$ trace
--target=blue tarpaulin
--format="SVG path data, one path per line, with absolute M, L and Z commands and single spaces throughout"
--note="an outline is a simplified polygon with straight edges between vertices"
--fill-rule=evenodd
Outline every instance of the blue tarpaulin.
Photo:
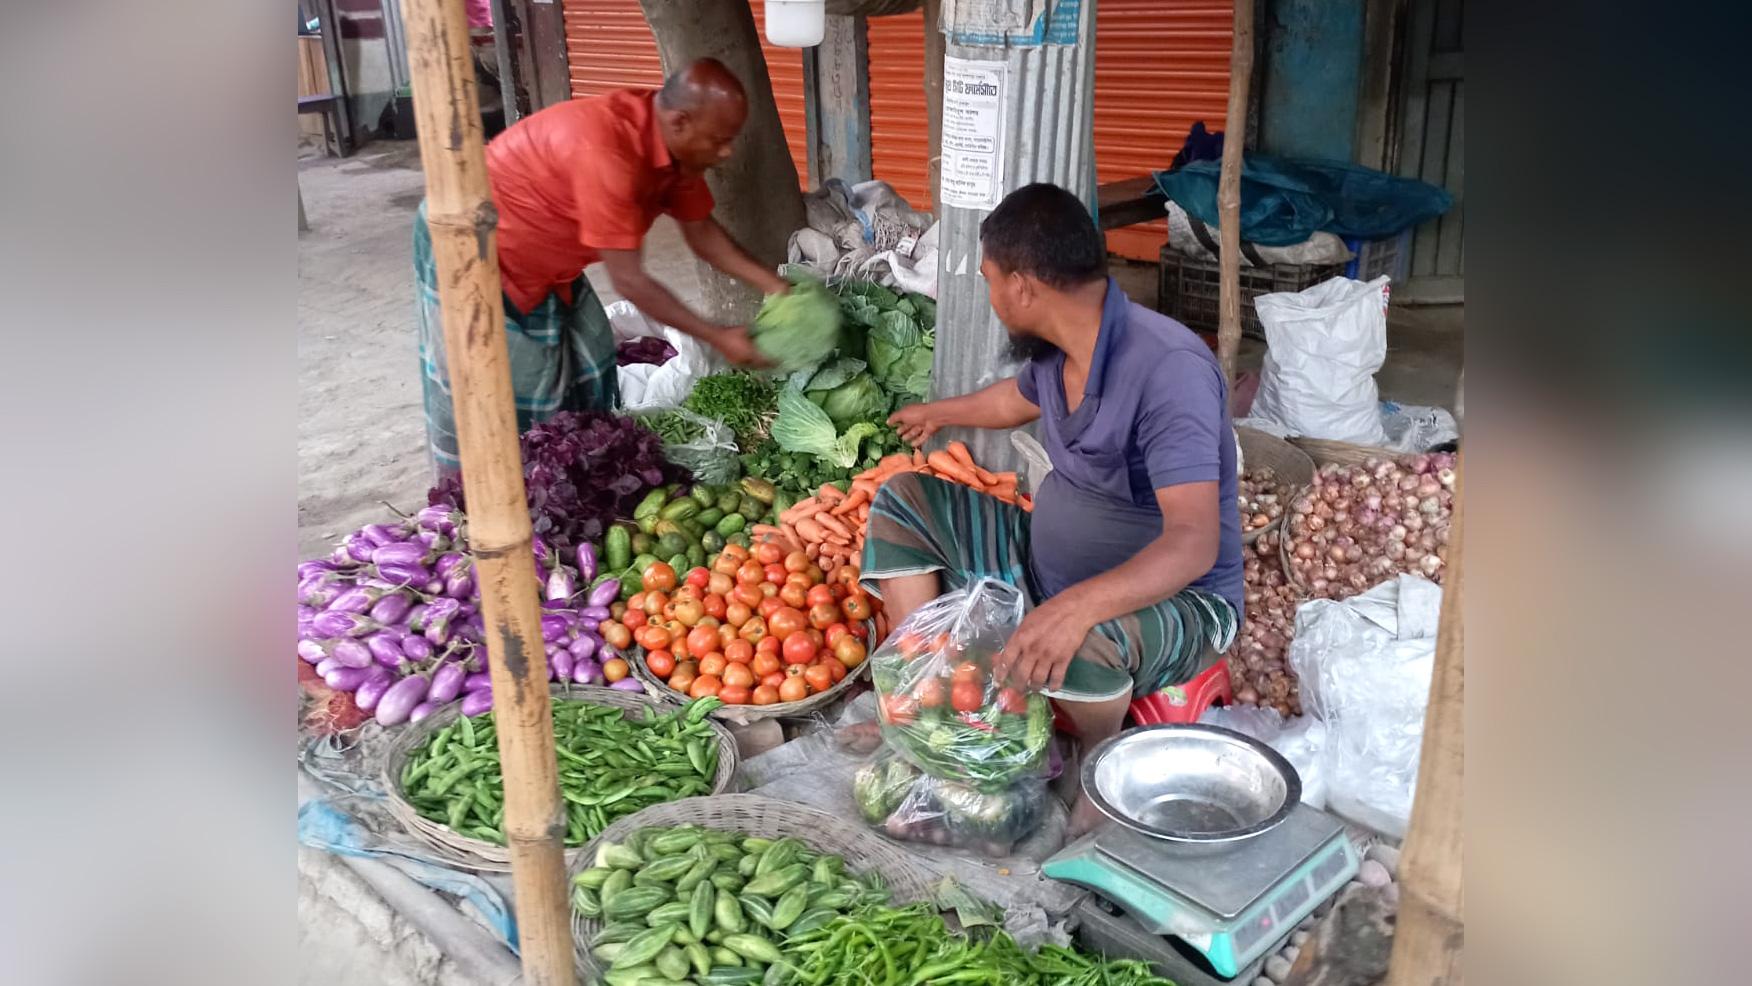
M 1241 194 L 1241 239 L 1261 246 L 1284 246 L 1302 242 L 1321 229 L 1342 237 L 1370 240 L 1386 238 L 1443 214 L 1452 206 L 1452 197 L 1446 190 L 1419 180 L 1395 177 L 1379 171 L 1343 162 L 1279 158 L 1251 153 L 1244 157 Z M 1217 195 L 1220 161 L 1203 160 L 1154 175 L 1158 190 L 1208 226 L 1219 226 Z

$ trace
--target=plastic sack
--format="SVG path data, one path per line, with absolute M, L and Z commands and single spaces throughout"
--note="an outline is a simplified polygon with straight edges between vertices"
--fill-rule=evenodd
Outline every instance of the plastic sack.
M 1328 806 L 1337 813 L 1395 838 L 1403 838 L 1410 816 L 1435 653 L 1435 636 L 1440 613 L 1441 587 L 1421 576 L 1403 575 L 1344 601 L 1311 600 L 1300 605 L 1287 659 L 1300 679 L 1302 705 L 1326 726 L 1326 738 L 1320 758 L 1326 777 Z
M 1301 292 L 1261 294 L 1254 302 L 1268 342 L 1259 389 L 1249 416 L 1274 423 L 1292 434 L 1380 447 L 1386 443 L 1374 375 L 1384 361 L 1389 277 L 1383 276 L 1367 283 L 1336 277 Z
M 696 481 L 719 486 L 732 481 L 739 475 L 738 447 L 732 430 L 722 422 L 699 415 L 679 407 L 641 414 L 640 419 L 663 439 L 664 458 L 673 464 L 688 469 Z
M 1346 263 L 1354 256 L 1353 251 L 1335 234 L 1318 230 L 1303 241 L 1283 246 L 1261 246 L 1248 243 L 1240 256 L 1240 266 L 1255 268 L 1254 257 L 1267 264 L 1317 265 Z M 1166 207 L 1169 243 L 1180 253 L 1193 258 L 1215 259 L 1217 253 L 1204 244 L 1205 237 L 1216 243 L 1216 231 L 1191 215 L 1176 202 L 1168 201 Z
M 865 822 L 896 839 L 973 849 L 991 857 L 1009 856 L 1015 844 L 1032 834 L 1046 815 L 1048 791 L 1045 777 L 1026 777 L 998 791 L 981 791 L 963 783 L 934 777 L 887 750 L 853 774 L 853 797 Z
M 617 381 L 622 408 L 629 411 L 666 409 L 679 406 L 699 379 L 726 368 L 729 364 L 715 351 L 684 333 L 651 319 L 627 301 L 617 301 L 605 307 L 617 343 L 646 336 L 656 336 L 665 339 L 677 354 L 662 365 L 632 364 L 617 367 Z
M 1024 599 L 1019 589 L 994 579 L 979 579 L 963 589 L 941 596 L 913 612 L 871 657 L 873 679 L 879 694 L 878 711 L 885 743 L 914 766 L 935 777 L 965 783 L 982 792 L 996 793 L 1026 777 L 1040 777 L 1046 765 L 1053 730 L 1051 705 L 1043 695 L 1000 685 L 991 678 L 992 661 L 1023 617 Z

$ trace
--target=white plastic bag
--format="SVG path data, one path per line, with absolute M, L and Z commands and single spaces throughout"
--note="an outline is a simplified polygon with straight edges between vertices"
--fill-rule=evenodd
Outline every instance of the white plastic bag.
M 1253 250 L 1265 263 L 1307 265 L 1345 263 L 1354 257 L 1353 253 L 1337 235 L 1325 231 L 1317 231 L 1300 243 L 1283 246 L 1252 245 Z M 1193 225 L 1196 221 L 1176 202 L 1168 199 L 1166 206 L 1169 242 L 1177 251 L 1190 257 L 1212 259 L 1213 253 L 1205 247 Z M 1244 250 L 1239 261 L 1242 267 L 1254 267 L 1252 260 Z M 1217 232 L 1213 228 L 1205 227 L 1206 233 L 1215 241 Z
M 1367 283 L 1336 277 L 1301 292 L 1264 294 L 1254 300 L 1268 343 L 1258 392 L 1250 416 L 1277 423 L 1297 435 L 1375 446 L 1386 445 L 1374 375 L 1385 358 L 1386 315 L 1390 278 L 1383 276 Z
M 1321 758 L 1326 779 L 1328 804 L 1332 811 L 1398 839 L 1404 836 L 1410 816 L 1435 653 L 1435 635 L 1440 613 L 1441 587 L 1421 576 L 1401 575 L 1358 596 L 1341 601 L 1312 600 L 1300 605 L 1287 659 L 1300 680 L 1303 707 L 1325 724 L 1326 736 Z
M 665 339 L 677 354 L 662 365 L 634 364 L 617 367 L 617 380 L 623 410 L 632 411 L 668 409 L 680 405 L 698 380 L 728 366 L 727 362 L 715 351 L 676 329 L 663 325 L 648 317 L 629 302 L 622 300 L 608 305 L 605 310 L 610 320 L 617 343 L 646 336 L 657 336 Z

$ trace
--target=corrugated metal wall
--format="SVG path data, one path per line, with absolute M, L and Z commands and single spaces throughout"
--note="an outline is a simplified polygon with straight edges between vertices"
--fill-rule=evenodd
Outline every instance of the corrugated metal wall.
M 572 97 L 594 96 L 615 88 L 660 86 L 664 76 L 656 44 L 637 0 L 562 0 Z M 783 129 L 801 180 L 808 187 L 802 63 L 801 50 L 762 44 Z M 758 32 L 764 22 L 763 0 L 750 0 Z

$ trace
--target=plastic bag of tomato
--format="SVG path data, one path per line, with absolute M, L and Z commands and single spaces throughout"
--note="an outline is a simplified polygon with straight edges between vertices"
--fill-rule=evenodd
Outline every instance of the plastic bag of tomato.
M 788 552 L 770 540 L 749 548 L 730 543 L 711 563 L 679 575 L 666 563 L 652 564 L 642 574 L 643 591 L 631 597 L 619 618 L 600 625 L 606 642 L 624 651 L 636 644 L 635 659 L 645 681 L 689 698 L 714 695 L 727 705 L 725 713 L 733 718 L 773 706 L 789 706 L 826 693 L 864 666 L 871 623 L 881 602 L 858 587 L 856 568 L 842 567 L 831 582 L 802 552 Z
M 1040 775 L 1045 768 L 1053 729 L 1050 702 L 1038 692 L 1026 693 L 992 679 L 992 660 L 1021 620 L 1025 605 L 1019 589 L 997 580 L 983 578 L 960 590 L 946 594 L 912 612 L 872 657 L 873 680 L 879 693 L 878 710 L 885 742 L 908 761 L 932 776 L 958 781 L 988 793 L 999 792 L 1022 779 Z

